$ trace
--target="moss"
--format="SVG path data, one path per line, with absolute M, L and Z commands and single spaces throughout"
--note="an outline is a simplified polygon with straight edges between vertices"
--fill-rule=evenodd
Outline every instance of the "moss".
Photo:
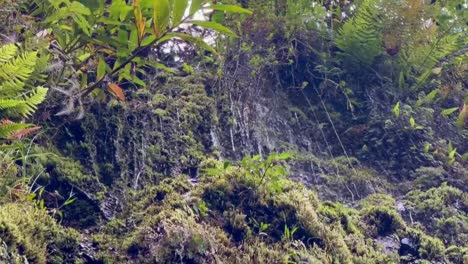
M 414 180 L 415 178 L 414 183 L 419 189 L 426 190 L 430 188 L 436 187 L 441 185 L 440 184 L 447 178 L 447 173 L 444 169 L 443 167 L 421 167 L 417 169 L 416 169 L 414 173 L 413 172 L 411 176 Z
M 440 259 L 443 258 L 445 252 L 445 248 L 441 240 L 439 239 L 424 235 L 423 234 L 420 238 L 419 251 L 420 256 L 425 259 L 432 260 Z
M 447 248 L 445 253 L 449 261 L 450 261 L 453 263 L 467 263 L 468 261 L 468 247 L 463 247 L 451 246 Z
M 371 194 L 365 198 L 360 201 L 359 202 L 359 203 L 362 209 L 363 208 L 375 206 L 394 208 L 396 207 L 396 202 L 394 198 L 387 194 Z
M 29 204 L 8 203 L 0 206 L 0 236 L 7 247 L 10 254 L 16 256 L 21 255 L 31 263 L 45 264 L 46 263 L 69 263 L 75 261 L 78 245 L 77 241 L 78 233 L 70 229 L 65 229 L 57 225 L 54 219 L 49 216 L 46 211 L 38 209 Z
M 228 233 L 233 237 L 234 241 L 238 242 L 249 238 L 252 234 L 252 232 L 250 228 L 246 222 L 246 215 L 235 211 L 228 211 L 224 213 L 224 218 L 227 219 L 226 227 L 225 228 Z
M 229 240 L 225 233 L 218 228 L 195 221 L 194 217 L 180 209 L 176 209 L 172 211 L 165 211 L 160 213 L 157 218 L 147 222 L 142 230 L 137 232 L 126 240 L 126 250 L 132 259 L 137 259 L 139 263 L 176 263 L 180 262 L 185 263 L 213 263 L 218 259 L 229 255 Z
M 394 233 L 401 229 L 405 229 L 406 225 L 400 214 L 393 208 L 378 206 L 365 207 L 360 213 L 361 215 L 362 227 L 363 231 L 368 235 L 373 237 L 382 236 L 386 236 Z
M 448 244 L 463 245 L 468 237 L 468 225 L 466 224 L 468 220 L 468 194 L 461 190 L 443 183 L 440 187 L 430 189 L 426 191 L 415 190 L 407 194 L 405 198 L 408 207 L 412 212 L 413 219 L 424 224 L 429 231 L 445 241 Z
M 6 153 L 0 150 L 0 156 L 2 156 L 2 160 L 0 162 L 0 197 L 3 197 L 8 191 L 8 187 L 13 185 L 15 181 L 16 181 L 19 174 L 18 166 L 15 163 L 12 157 Z
M 386 194 L 371 194 L 359 202 L 361 208 L 360 212 L 361 218 L 361 229 L 368 235 L 373 237 L 390 235 L 405 229 L 406 225 L 401 215 L 396 210 L 396 202 L 394 198 Z
M 357 223 L 358 219 L 357 211 L 353 209 L 345 207 L 342 203 L 335 203 L 327 201 L 319 205 L 318 211 L 323 220 L 327 223 L 331 223 L 336 222 L 340 223 L 345 231 L 353 234 L 360 233 L 357 227 Z

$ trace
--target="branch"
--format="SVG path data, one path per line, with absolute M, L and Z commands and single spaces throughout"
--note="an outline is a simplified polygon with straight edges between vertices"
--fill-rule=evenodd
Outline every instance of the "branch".
M 192 17 L 195 13 L 190 14 L 185 17 L 177 24 L 173 26 L 167 30 L 158 38 L 154 40 L 146 46 L 141 47 L 141 46 L 134 50 L 132 55 L 128 58 L 120 65 L 109 73 L 107 73 L 100 79 L 96 82 L 90 86 L 80 91 L 77 95 L 84 97 L 88 95 L 93 91 L 107 79 L 111 78 L 122 69 L 142 52 L 146 50 L 151 47 L 162 39 L 167 36 L 167 34 L 171 32 Z

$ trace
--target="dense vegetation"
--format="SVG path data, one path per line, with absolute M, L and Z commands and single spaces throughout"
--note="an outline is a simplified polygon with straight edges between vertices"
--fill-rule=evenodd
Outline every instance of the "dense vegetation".
M 465 0 L 366 0 L 344 1 L 312 0 L 111 0 L 0 0 L 0 125 L 0 263 L 396 263 L 468 263 L 468 77 L 467 5 Z

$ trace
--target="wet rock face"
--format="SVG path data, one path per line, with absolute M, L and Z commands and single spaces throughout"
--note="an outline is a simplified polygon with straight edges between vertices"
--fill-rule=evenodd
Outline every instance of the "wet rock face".
M 386 254 L 392 254 L 399 251 L 400 247 L 400 242 L 395 237 L 391 236 L 386 236 L 388 237 L 380 237 L 375 240 L 383 249 Z
M 409 256 L 414 258 L 418 256 L 418 252 L 417 245 L 409 238 L 406 237 L 401 239 L 400 244 L 398 251 L 398 254 L 401 256 Z

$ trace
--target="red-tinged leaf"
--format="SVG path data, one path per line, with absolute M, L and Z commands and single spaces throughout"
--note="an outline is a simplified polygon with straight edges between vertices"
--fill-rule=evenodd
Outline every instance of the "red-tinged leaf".
M 22 129 L 19 130 L 14 132 L 10 135 L 8 139 L 20 139 L 25 137 L 41 129 L 41 127 L 37 126 L 33 126 L 35 127 L 30 127 Z
M 112 83 L 111 82 L 108 86 L 109 89 L 120 101 L 125 102 L 126 99 L 122 88 L 116 84 Z
M 0 121 L 0 125 L 10 125 L 14 123 L 13 121 L 7 119 L 3 119 L 1 120 Z

